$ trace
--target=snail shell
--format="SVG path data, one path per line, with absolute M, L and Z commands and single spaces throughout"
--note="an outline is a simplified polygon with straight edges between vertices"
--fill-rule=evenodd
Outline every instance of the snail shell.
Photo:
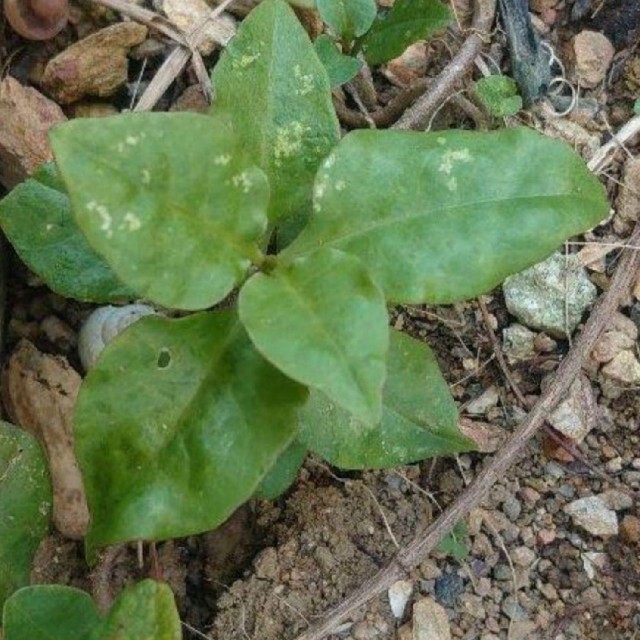
M 89 371 L 93 366 L 104 349 L 114 338 L 142 317 L 150 315 L 159 315 L 154 308 L 144 304 L 133 304 L 120 307 L 106 306 L 96 309 L 87 319 L 83 325 L 79 334 L 78 347 L 80 359 L 85 371 Z
M 32 40 L 44 40 L 54 37 L 66 26 L 69 16 L 68 0 L 4 0 L 4 9 L 7 20 L 14 30 L 23 37 Z

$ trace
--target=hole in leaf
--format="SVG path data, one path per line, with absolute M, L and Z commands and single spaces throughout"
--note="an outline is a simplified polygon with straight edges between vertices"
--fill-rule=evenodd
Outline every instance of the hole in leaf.
M 169 367 L 171 363 L 172 358 L 169 349 L 163 348 L 159 352 L 157 360 L 157 365 L 159 369 L 165 369 Z

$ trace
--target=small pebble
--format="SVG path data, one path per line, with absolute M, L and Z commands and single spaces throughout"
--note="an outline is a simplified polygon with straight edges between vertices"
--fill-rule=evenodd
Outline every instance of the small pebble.
M 623 540 L 628 543 L 637 543 L 640 539 L 640 518 L 632 515 L 626 515 L 623 519 L 620 525 L 620 535 Z

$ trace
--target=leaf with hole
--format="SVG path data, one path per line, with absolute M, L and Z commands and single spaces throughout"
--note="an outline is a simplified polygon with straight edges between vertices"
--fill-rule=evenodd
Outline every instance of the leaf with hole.
M 6 598 L 15 590 L 29 583 L 29 576 L 32 562 L 38 546 L 49 530 L 52 499 L 51 487 L 45 458 L 38 444 L 32 436 L 20 429 L 4 422 L 0 422 L 0 608 Z
M 457 427 L 457 409 L 433 354 L 427 345 L 397 331 L 390 329 L 390 345 L 387 360 L 387 378 L 384 386 L 382 420 L 377 425 L 365 425 L 319 393 L 312 391 L 309 401 L 301 412 L 299 441 L 332 464 L 343 469 L 388 468 L 408 464 L 425 458 L 453 454 L 474 449 L 473 443 L 462 435 Z
M 603 187 L 569 146 L 522 127 L 486 133 L 451 131 L 429 133 L 390 131 L 358 131 L 348 134 L 320 169 L 315 184 L 314 213 L 308 226 L 280 256 L 286 259 L 310 255 L 321 247 L 331 247 L 360 257 L 390 302 L 446 304 L 474 297 L 492 289 L 508 276 L 542 260 L 568 238 L 595 226 L 608 214 L 608 206 Z
M 429 38 L 433 34 L 446 28 L 451 21 L 452 15 L 447 6 L 438 0 L 396 0 L 392 8 L 386 13 L 378 17 L 369 31 L 359 40 L 359 45 L 369 63 L 373 65 L 381 64 L 399 56 L 412 44 L 420 40 Z
M 339 127 L 331 99 L 329 80 L 308 36 L 290 7 L 281 0 L 264 0 L 242 23 L 237 34 L 230 42 L 213 72 L 212 79 L 217 94 L 212 113 L 228 112 L 244 148 L 268 176 L 272 191 L 269 207 L 269 220 L 276 222 L 310 208 L 312 183 L 318 165 L 336 143 L 339 136 Z
M 354 38 L 365 34 L 371 26 L 376 16 L 377 8 L 375 0 L 317 0 L 317 6 L 320 16 L 336 36 L 344 42 L 349 44 Z
M 224 298 L 244 277 L 253 261 L 260 258 L 258 246 L 266 229 L 267 219 L 268 185 L 264 174 L 251 163 L 236 142 L 229 123 L 221 119 L 190 113 L 146 113 L 123 115 L 111 118 L 77 119 L 54 129 L 51 134 L 53 150 L 71 199 L 74 217 L 93 248 L 104 257 L 120 279 L 143 297 L 167 307 L 192 310 L 209 307 Z
M 362 65 L 361 61 L 356 58 L 341 53 L 338 47 L 332 38 L 325 34 L 321 34 L 315 41 L 314 45 L 317 55 L 327 70 L 332 89 L 348 82 L 355 77 Z
M 88 549 L 131 539 L 157 540 L 194 534 L 214 528 L 226 520 L 236 507 L 248 499 L 295 435 L 297 408 L 306 400 L 307 390 L 286 378 L 256 352 L 234 312 L 199 313 L 179 320 L 148 316 L 132 325 L 107 347 L 81 387 L 75 413 L 76 450 L 82 468 L 92 520 L 87 539 Z
M 69 198 L 53 164 L 48 164 L 39 168 L 31 178 L 14 188 L 0 203 L 0 226 L 22 260 L 55 292 L 65 297 L 98 303 L 133 299 L 136 294 L 122 284 L 105 261 L 90 246 L 80 231 L 72 215 Z
M 278 265 L 270 274 L 255 274 L 241 290 L 239 302 L 240 317 L 256 347 L 266 358 L 290 377 L 322 392 L 332 400 L 367 423 L 377 423 L 381 414 L 381 393 L 385 375 L 385 358 L 388 345 L 387 314 L 382 293 L 358 260 L 342 252 L 330 249 L 320 251 L 287 264 Z

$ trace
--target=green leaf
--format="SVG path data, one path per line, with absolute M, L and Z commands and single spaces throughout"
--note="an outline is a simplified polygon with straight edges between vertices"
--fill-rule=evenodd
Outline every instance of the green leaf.
M 281 0 L 264 0 L 242 23 L 237 34 L 231 41 L 214 69 L 212 79 L 217 93 L 212 112 L 229 112 L 244 148 L 266 173 L 272 189 L 268 218 L 274 222 L 310 208 L 313 178 L 320 162 L 336 143 L 339 137 L 339 124 L 332 104 L 329 80 L 308 36 L 289 6 Z
M 362 65 L 361 61 L 353 57 L 341 53 L 338 47 L 332 38 L 326 34 L 322 34 L 316 39 L 314 44 L 316 53 L 326 69 L 332 88 L 337 87 L 353 79 L 360 69 Z
M 181 640 L 182 636 L 180 621 L 172 592 L 168 585 L 148 579 L 128 587 L 122 592 L 114 604 L 105 622 L 91 635 L 91 640 Z
M 276 498 L 286 491 L 295 480 L 299 470 L 305 460 L 307 453 L 307 448 L 296 439 L 289 446 L 280 456 L 260 484 L 254 497 L 261 499 L 272 500 Z
M 75 412 L 76 449 L 83 473 L 92 520 L 87 539 L 88 550 L 112 543 L 136 539 L 158 540 L 194 534 L 216 527 L 253 494 L 260 481 L 295 435 L 297 409 L 308 395 L 304 389 L 282 375 L 256 352 L 234 313 L 224 312 L 196 314 L 179 320 L 145 316 L 108 345 L 82 385 Z
M 377 423 L 381 414 L 381 393 L 385 375 L 385 358 L 388 345 L 387 314 L 382 293 L 358 260 L 341 252 L 327 249 L 278 267 L 269 274 L 256 273 L 241 290 L 239 301 L 240 317 L 256 347 L 266 358 L 290 377 L 318 390 L 367 423 Z
M 397 0 L 393 6 L 386 15 L 379 16 L 369 31 L 359 42 L 360 47 L 369 63 L 375 65 L 386 62 L 401 55 L 407 47 L 419 40 L 428 38 L 433 34 L 447 27 L 451 21 L 452 15 L 448 7 L 438 0 Z
M 52 496 L 46 461 L 38 444 L 29 434 L 0 420 L 0 608 L 6 598 L 18 588 L 28 584 L 32 561 L 39 543 L 46 535 L 49 527 Z
M 461 560 L 465 558 L 469 555 L 469 548 L 465 542 L 468 537 L 468 530 L 464 522 L 460 521 L 454 528 L 453 531 L 445 536 L 436 548 L 436 551 L 450 555 L 457 560 Z
M 635 103 L 634 101 L 633 111 L 635 115 L 640 115 L 640 99 L 636 99 Z
M 144 113 L 94 119 L 77 119 L 54 129 L 51 134 L 53 150 L 70 196 L 76 221 L 92 246 L 106 259 L 120 279 L 143 297 L 168 307 L 186 309 L 206 308 L 224 298 L 244 277 L 252 261 L 260 255 L 257 244 L 265 230 L 268 187 L 265 177 L 259 169 L 252 167 L 235 141 L 230 125 L 223 120 L 192 113 Z
M 488 112 L 495 117 L 505 117 L 514 115 L 522 109 L 523 103 L 521 96 L 518 93 L 517 85 L 513 79 L 507 76 L 501 75 L 494 75 L 482 78 L 474 83 L 474 91 L 479 100 Z
M 87 593 L 74 588 L 58 585 L 40 585 L 21 589 L 12 595 L 5 603 L 3 615 L 4 640 L 89 640 L 93 631 L 100 625 L 100 616 L 91 598 Z
M 133 299 L 136 295 L 121 283 L 107 264 L 89 245 L 77 226 L 71 214 L 70 201 L 52 163 L 39 168 L 32 177 L 12 190 L 0 203 L 0 225 L 21 259 L 54 291 L 65 297 L 98 303 Z
M 106 618 L 101 618 L 90 596 L 82 590 L 58 585 L 40 585 L 21 589 L 8 599 L 4 607 L 3 620 L 5 640 L 180 640 L 182 636 L 180 621 L 172 592 L 167 585 L 151 580 L 145 580 L 128 587 L 120 594 Z
M 388 301 L 403 303 L 427 303 L 444 304 L 476 296 L 497 286 L 504 278 L 544 259 L 566 239 L 594 226 L 606 216 L 609 206 L 602 186 L 568 145 L 523 127 L 486 133 L 455 131 L 427 133 L 391 131 L 358 131 L 348 134 L 320 169 L 315 186 L 314 215 L 302 234 L 280 255 L 286 260 L 312 253 L 320 247 L 332 247 L 358 256 L 384 291 Z
M 433 354 L 427 345 L 394 330 L 390 330 L 390 346 L 387 358 L 387 377 L 383 394 L 383 411 L 381 424 L 369 426 L 356 419 L 317 392 L 312 392 L 309 401 L 301 413 L 300 442 L 332 464 L 344 469 L 385 468 L 403 465 L 430 457 L 451 454 L 474 449 L 473 443 L 462 435 L 457 428 L 457 409 Z
M 375 0 L 317 0 L 317 7 L 321 18 L 328 25 L 335 35 L 345 42 L 351 42 L 354 38 L 365 34 L 371 26 L 376 16 L 377 8 Z

